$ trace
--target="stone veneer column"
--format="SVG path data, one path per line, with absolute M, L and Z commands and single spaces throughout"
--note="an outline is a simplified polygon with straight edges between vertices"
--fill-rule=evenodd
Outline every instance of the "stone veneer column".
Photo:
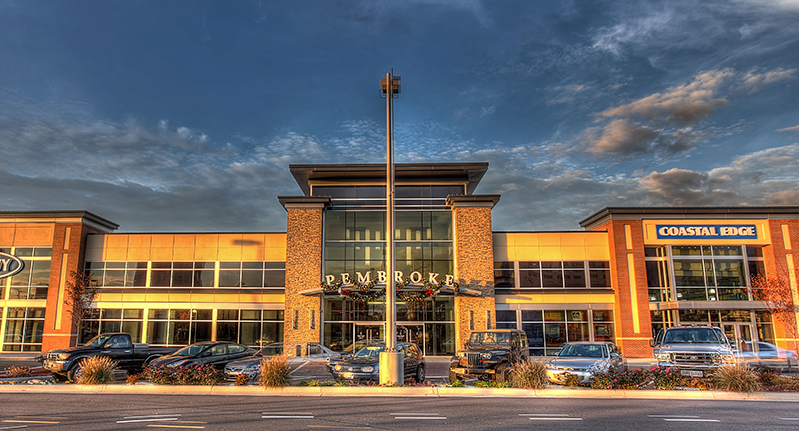
M 482 295 L 478 297 L 458 295 L 455 299 L 456 339 L 457 349 L 462 349 L 472 330 L 495 329 L 495 308 L 493 265 L 493 240 L 491 216 L 491 210 L 499 199 L 499 195 L 470 195 L 468 196 L 450 196 L 448 203 L 452 208 L 455 245 L 455 275 L 461 288 L 466 288 L 480 291 Z
M 300 294 L 301 291 L 318 288 L 322 278 L 323 213 L 325 204 L 322 200 L 311 198 L 297 198 L 295 202 L 281 198 L 287 211 L 285 302 L 284 309 L 284 342 L 287 346 L 320 341 L 321 327 L 321 300 L 319 296 L 307 296 Z M 290 356 L 295 356 L 296 348 L 288 347 L 285 352 Z M 320 202 L 308 202 L 312 200 Z

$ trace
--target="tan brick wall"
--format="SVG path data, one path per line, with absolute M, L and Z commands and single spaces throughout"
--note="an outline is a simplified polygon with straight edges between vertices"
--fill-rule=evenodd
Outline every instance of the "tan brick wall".
M 473 315 L 474 330 L 482 330 L 487 329 L 487 311 L 491 314 L 491 328 L 495 327 L 495 308 L 493 269 L 493 237 L 491 227 L 491 207 L 454 207 L 453 212 L 456 260 L 456 277 L 461 287 L 482 291 L 482 297 L 456 296 L 455 301 L 456 329 L 458 350 L 462 348 L 471 331 L 470 325 Z
M 305 296 L 298 293 L 301 291 L 318 287 L 322 279 L 322 246 L 323 210 L 314 208 L 288 208 L 287 209 L 286 256 L 286 273 L 284 343 L 320 342 L 321 327 L 321 299 L 317 296 Z M 311 321 L 312 313 L 314 318 L 313 325 Z M 291 348 L 290 356 L 295 353 Z

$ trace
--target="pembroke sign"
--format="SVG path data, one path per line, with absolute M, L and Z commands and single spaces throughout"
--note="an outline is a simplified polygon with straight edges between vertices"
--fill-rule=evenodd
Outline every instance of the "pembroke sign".
M 339 279 L 346 285 L 357 283 L 366 283 L 367 284 L 372 282 L 371 273 L 367 272 L 365 276 L 360 272 L 356 272 L 356 278 L 351 277 L 350 273 L 342 273 Z M 453 286 L 455 282 L 454 276 L 448 274 L 443 277 L 441 281 L 437 280 L 440 274 L 436 273 L 429 273 L 427 281 L 432 284 L 443 284 L 443 286 Z M 413 271 L 409 276 L 411 283 L 417 284 L 421 283 L 425 280 L 422 274 L 417 271 Z M 377 275 L 375 280 L 376 284 L 385 284 L 387 280 L 387 271 L 376 271 Z M 394 280 L 397 284 L 404 282 L 402 271 L 395 271 Z M 325 282 L 329 285 L 333 284 L 336 280 L 336 275 L 325 275 Z
M 0 252 L 0 279 L 12 276 L 18 273 L 24 268 L 24 264 L 22 260 L 15 256 L 4 252 Z
M 657 239 L 757 239 L 758 235 L 756 225 L 656 225 Z

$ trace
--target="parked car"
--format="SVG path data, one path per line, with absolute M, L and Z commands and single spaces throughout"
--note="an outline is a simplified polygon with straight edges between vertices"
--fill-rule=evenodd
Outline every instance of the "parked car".
M 385 350 L 385 345 L 372 345 L 364 347 L 354 354 L 336 361 L 329 361 L 329 367 L 335 380 L 364 381 L 379 381 L 379 354 Z M 425 381 L 426 364 L 421 350 L 415 343 L 399 343 L 396 348 L 403 356 L 404 379 L 411 378 L 417 382 Z
M 52 350 L 46 354 L 43 363 L 43 368 L 53 373 L 56 378 L 65 378 L 73 381 L 81 371 L 80 363 L 83 359 L 98 356 L 106 356 L 118 363 L 119 368 L 135 373 L 152 361 L 165 355 L 171 354 L 179 348 L 173 347 L 151 347 L 147 344 L 133 343 L 129 333 L 102 333 L 91 339 L 82 346 Z
M 235 379 L 238 375 L 243 374 L 247 375 L 252 380 L 257 379 L 260 375 L 259 365 L 263 359 L 277 355 L 282 355 L 284 351 L 284 343 L 273 343 L 264 347 L 252 356 L 229 363 L 225 367 L 226 378 Z M 341 358 L 340 353 L 335 352 L 325 347 L 318 343 L 305 343 L 305 356 L 290 358 L 293 360 L 309 360 L 335 358 Z
M 679 326 L 667 328 L 650 341 L 650 345 L 654 348 L 653 352 L 655 361 L 658 366 L 678 369 L 682 375 L 694 377 L 703 377 L 708 375 L 718 368 L 735 364 L 735 358 L 730 342 L 720 328 L 707 326 Z
M 228 342 L 218 342 L 206 341 L 192 344 L 181 349 L 170 355 L 162 357 L 152 362 L 153 365 L 165 365 L 174 367 L 181 366 L 212 365 L 218 369 L 222 369 L 230 362 L 250 356 L 256 353 L 256 350 L 240 344 Z
M 562 345 L 557 357 L 549 361 L 546 365 L 546 373 L 549 381 L 558 384 L 564 384 L 569 375 L 575 375 L 580 383 L 587 384 L 591 382 L 596 374 L 612 372 L 619 373 L 626 370 L 626 360 L 616 345 L 611 342 L 570 342 Z
M 457 355 L 452 357 L 449 372 L 449 378 L 451 383 L 457 380 L 470 378 L 491 379 L 498 382 L 506 382 L 509 378 L 514 363 L 528 359 L 529 353 L 528 340 L 525 332 L 517 329 L 496 329 L 487 331 L 472 332 L 463 350 L 458 351 Z
M 747 364 L 765 366 L 779 368 L 787 366 L 788 368 L 799 363 L 797 359 L 797 353 L 791 350 L 787 350 L 766 342 L 752 342 L 744 341 L 739 346 L 740 350 L 735 354 L 739 361 Z

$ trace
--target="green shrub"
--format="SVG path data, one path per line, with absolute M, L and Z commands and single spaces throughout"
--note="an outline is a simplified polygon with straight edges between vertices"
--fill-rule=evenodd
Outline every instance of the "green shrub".
M 723 390 L 735 392 L 753 392 L 760 389 L 760 384 L 753 370 L 748 366 L 744 364 L 737 364 L 730 366 L 722 367 L 716 370 L 712 377 L 712 381 L 715 387 Z
M 564 381 L 565 386 L 570 387 L 568 388 L 573 388 L 577 387 L 581 385 L 580 379 L 577 375 L 573 374 L 566 374 L 566 377 Z
M 236 376 L 235 386 L 246 386 L 249 382 L 250 378 L 248 375 L 244 374 L 240 374 Z
M 548 380 L 546 374 L 545 361 L 538 358 L 528 358 L 527 360 L 515 363 L 513 369 L 510 386 L 518 388 L 531 389 L 542 389 L 548 387 Z
M 643 389 L 649 386 L 653 379 L 653 371 L 637 368 L 636 369 L 628 370 L 621 373 L 612 373 L 595 374 L 590 388 L 597 389 L 619 389 L 628 390 Z
M 290 367 L 286 356 L 280 355 L 262 359 L 259 367 L 261 374 L 261 378 L 260 385 L 265 388 L 286 387 L 290 381 Z
M 475 387 L 482 388 L 505 388 L 509 387 L 509 386 L 508 382 L 500 382 L 492 381 L 480 380 L 475 383 Z
M 141 376 L 147 379 L 157 385 L 214 385 L 218 384 L 224 380 L 224 372 L 217 370 L 213 365 L 201 365 L 185 367 L 172 367 L 165 365 L 149 365 L 145 369 Z
M 82 359 L 79 364 L 81 368 L 81 372 L 77 374 L 76 379 L 78 384 L 85 385 L 95 385 L 113 383 L 115 380 L 114 373 L 117 368 L 118 364 L 107 357 L 100 356 L 96 356 Z
M 22 377 L 30 377 L 32 374 L 29 366 L 12 366 L 6 370 L 7 373 L 7 377 L 11 377 L 15 378 Z
M 451 381 L 450 386 L 451 387 L 457 387 L 457 388 L 466 386 L 464 382 L 461 380 L 457 379 L 453 381 Z
M 141 378 L 141 374 L 132 374 L 127 377 L 126 382 L 129 385 L 135 385 L 139 382 Z

